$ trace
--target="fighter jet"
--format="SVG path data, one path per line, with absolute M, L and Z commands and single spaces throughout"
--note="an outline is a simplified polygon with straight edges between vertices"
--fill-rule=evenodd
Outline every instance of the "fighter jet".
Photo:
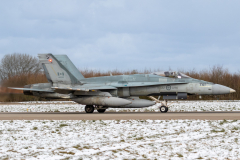
M 86 113 L 93 113 L 96 108 L 99 113 L 104 113 L 109 108 L 137 108 L 148 107 L 153 105 L 159 103 L 160 112 L 166 113 L 169 107 L 167 103 L 168 100 L 185 100 L 188 96 L 195 95 L 217 95 L 233 93 L 235 92 L 235 90 L 222 85 L 192 78 L 182 73 L 172 71 L 158 72 L 147 74 L 122 75 L 85 78 L 66 55 L 38 54 L 39 59 L 49 83 L 33 84 L 24 86 L 24 88 L 11 88 L 14 89 L 18 89 L 23 90 L 24 94 L 38 96 L 48 98 L 69 98 L 74 101 L 85 106 Z M 138 98 L 140 96 L 147 96 L 153 100 L 153 101 Z M 159 101 L 162 95 L 163 101 Z M 158 98 L 153 97 L 158 95 Z

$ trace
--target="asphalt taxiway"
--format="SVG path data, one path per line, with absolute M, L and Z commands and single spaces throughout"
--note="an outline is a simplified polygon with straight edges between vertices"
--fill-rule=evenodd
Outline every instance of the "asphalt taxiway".
M 90 113 L 80 112 L 1 112 L 0 115 L 0 120 L 132 120 L 148 120 L 146 119 L 154 120 L 158 120 L 183 119 L 187 119 L 212 120 L 224 120 L 222 119 L 231 120 L 240 120 L 240 111 L 226 112 L 218 112 L 214 111 L 216 112 L 170 112 L 166 113 L 156 112 L 118 112 L 94 113 L 88 114 Z

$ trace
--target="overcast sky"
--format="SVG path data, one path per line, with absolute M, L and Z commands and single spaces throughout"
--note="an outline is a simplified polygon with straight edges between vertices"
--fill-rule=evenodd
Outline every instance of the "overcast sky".
M 67 54 L 69 57 L 78 68 L 85 68 L 103 70 L 110 70 L 114 69 L 125 70 L 137 69 L 141 70 L 145 68 L 150 69 L 168 70 L 170 66 L 172 70 L 183 69 L 187 70 L 192 69 L 200 70 L 215 65 L 222 65 L 227 68 L 232 72 L 236 72 L 240 71 L 240 1 L 238 0 L 225 1 L 219 0 L 197 0 L 191 1 L 177 0 L 173 1 L 165 0 L 83 0 L 9 0 L 7 1 L 2 1 L 0 7 L 0 59 L 6 54 L 15 53 L 26 53 L 36 56 L 40 53 Z

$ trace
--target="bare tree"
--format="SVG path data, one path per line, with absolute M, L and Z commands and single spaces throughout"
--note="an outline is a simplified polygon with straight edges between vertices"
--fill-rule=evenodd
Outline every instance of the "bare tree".
M 14 77 L 22 76 L 26 76 L 40 73 L 41 69 L 41 68 L 39 65 L 39 63 L 38 58 L 35 57 L 27 54 L 15 53 L 11 54 L 8 54 L 4 56 L 0 62 L 0 77 L 1 81 L 9 80 L 10 79 Z

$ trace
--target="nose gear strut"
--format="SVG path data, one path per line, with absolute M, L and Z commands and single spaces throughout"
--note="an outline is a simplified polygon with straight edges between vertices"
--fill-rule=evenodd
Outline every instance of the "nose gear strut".
M 158 99 L 160 99 L 160 95 L 157 100 L 156 98 L 152 96 L 147 96 L 154 101 L 156 101 L 156 103 L 161 103 L 161 106 L 159 108 L 162 113 L 164 113 L 168 112 L 168 109 L 167 100 L 162 101 L 162 102 Z

